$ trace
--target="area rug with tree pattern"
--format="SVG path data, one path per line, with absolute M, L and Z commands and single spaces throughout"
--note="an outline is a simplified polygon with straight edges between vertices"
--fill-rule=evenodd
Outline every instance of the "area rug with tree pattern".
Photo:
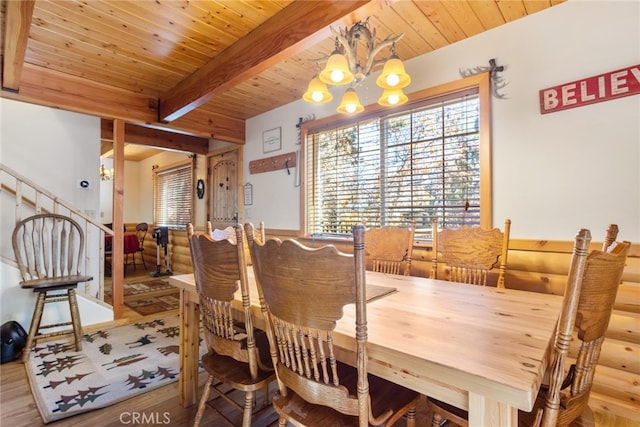
M 31 353 L 26 367 L 31 389 L 39 411 L 45 423 L 110 405 L 177 380 L 179 372 L 179 315 L 97 331 L 84 334 L 82 351 L 77 352 L 70 338 L 38 343 Z M 206 346 L 201 341 L 200 352 L 202 356 L 206 351 Z

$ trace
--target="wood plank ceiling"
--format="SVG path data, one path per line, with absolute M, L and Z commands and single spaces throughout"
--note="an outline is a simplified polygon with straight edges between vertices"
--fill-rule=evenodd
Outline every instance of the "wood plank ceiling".
M 203 153 L 209 138 L 244 144 L 244 120 L 299 99 L 316 69 L 316 60 L 332 52 L 334 44 L 329 27 L 344 27 L 368 18 L 379 40 L 390 34 L 406 33 L 395 49 L 404 61 L 550 7 L 565 0 L 510 0 L 402 1 L 380 0 L 366 1 L 214 0 L 21 0 L 2 0 L 2 97 L 96 115 L 103 118 L 103 137 L 108 140 L 110 120 L 119 118 L 128 122 L 126 141 Z

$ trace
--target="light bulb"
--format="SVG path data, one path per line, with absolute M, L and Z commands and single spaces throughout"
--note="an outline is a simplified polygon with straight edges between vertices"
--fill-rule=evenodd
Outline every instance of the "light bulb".
M 345 107 L 345 108 L 348 113 L 352 113 L 356 111 L 356 105 L 354 104 L 347 104 Z
M 399 84 L 400 79 L 398 75 L 394 73 L 390 73 L 386 78 L 386 82 L 388 86 L 394 87 Z
M 312 94 L 311 98 L 316 102 L 319 102 L 323 100 L 323 96 L 322 92 L 316 91 L 315 90 Z
M 339 70 L 333 70 L 331 73 L 331 80 L 334 82 L 340 82 L 344 79 L 344 75 L 343 71 Z

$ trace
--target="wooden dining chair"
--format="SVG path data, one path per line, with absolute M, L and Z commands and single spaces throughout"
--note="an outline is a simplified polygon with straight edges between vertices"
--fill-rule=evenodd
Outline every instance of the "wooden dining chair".
M 144 258 L 144 243 L 149 227 L 147 222 L 143 222 L 136 225 L 136 230 L 135 230 L 138 241 L 138 248 L 136 253 L 132 254 L 133 259 L 134 269 L 136 265 L 135 262 L 135 256 L 137 252 L 140 255 L 145 271 L 147 270 L 146 262 Z
M 262 244 L 255 240 L 252 225 L 247 223 L 245 227 L 264 314 L 268 325 L 267 330 L 273 362 L 276 369 L 279 387 L 273 399 L 273 406 L 280 417 L 278 425 L 314 426 L 312 427 L 359 425 L 391 426 L 405 414 L 408 426 L 415 426 L 415 413 L 419 395 L 415 392 L 367 373 L 367 344 L 364 225 L 354 226 L 354 254 L 341 253 L 332 245 L 311 249 L 294 240 L 271 239 Z M 337 361 L 332 334 L 347 305 L 355 303 L 355 328 L 356 354 L 355 367 Z
M 504 277 L 506 269 L 511 221 L 506 218 L 503 232 L 499 228 L 487 229 L 480 227 L 464 227 L 456 229 L 446 228 L 438 231 L 438 220 L 433 219 L 433 232 L 432 267 L 430 278 L 435 279 L 447 279 L 451 281 L 487 286 L 489 273 L 497 269 L 496 287 L 504 288 Z M 440 265 L 446 263 L 446 268 Z
M 196 235 L 192 224 L 188 224 L 187 229 L 195 279 L 208 353 L 202 357 L 202 364 L 209 375 L 198 408 L 194 423 L 195 427 L 200 424 L 211 389 L 215 389 L 219 397 L 243 412 L 242 426 L 250 427 L 256 400 L 256 391 L 264 390 L 263 404 L 258 410 L 269 407 L 268 385 L 276 379 L 269 355 L 269 344 L 264 332 L 254 328 L 254 321 L 250 308 L 250 297 L 244 246 L 234 243 L 243 241 L 243 228 L 239 224 L 232 228 L 236 233 L 229 239 L 224 237 L 220 240 L 213 240 L 211 224 L 207 223 L 207 233 Z M 245 392 L 244 406 L 239 405 L 230 397 L 221 385 Z M 239 315 L 240 320 L 235 320 L 233 307 L 234 295 L 239 288 L 242 295 L 242 309 Z M 222 412 L 216 411 L 224 418 L 231 422 Z
M 39 339 L 69 334 L 73 334 L 76 352 L 81 350 L 83 333 L 76 295 L 77 284 L 93 280 L 92 276 L 84 274 L 85 266 L 83 260 L 85 256 L 84 247 L 85 241 L 84 232 L 76 221 L 69 217 L 57 214 L 36 214 L 17 223 L 12 234 L 12 245 L 22 279 L 20 283 L 21 287 L 37 293 L 37 299 L 26 342 L 21 357 L 22 362 L 27 362 L 32 347 Z M 41 324 L 45 304 L 67 301 L 70 311 L 70 321 L 46 325 Z
M 520 427 L 582 426 L 595 426 L 592 410 L 587 406 L 597 364 L 623 272 L 630 242 L 616 242 L 617 226 L 613 225 L 609 228 L 602 250 L 594 250 L 588 253 L 591 236 L 590 230 L 581 229 L 576 236 L 554 345 L 552 365 L 548 370 L 548 384 L 542 384 L 531 413 L 520 411 L 518 417 Z M 467 412 L 428 397 L 428 407 L 434 413 L 432 427 L 441 426 L 448 420 L 462 426 L 467 426 Z M 569 354 L 572 339 L 580 343 L 576 354 Z
M 365 257 L 366 267 L 373 271 L 393 274 L 410 275 L 415 227 L 415 221 L 412 221 L 410 227 L 385 226 L 377 228 L 367 228 L 365 232 L 367 244 L 365 251 Z

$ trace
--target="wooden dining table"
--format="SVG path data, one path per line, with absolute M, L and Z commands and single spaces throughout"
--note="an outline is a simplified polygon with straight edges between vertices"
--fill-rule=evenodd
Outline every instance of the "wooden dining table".
M 470 426 L 480 427 L 501 426 L 517 426 L 518 410 L 531 411 L 549 361 L 557 320 L 561 311 L 562 297 L 553 295 L 501 288 L 477 286 L 418 277 L 366 272 L 367 286 L 396 288 L 394 292 L 386 294 L 367 303 L 368 350 L 368 372 L 468 411 Z M 192 274 L 171 276 L 169 282 L 180 289 L 181 306 L 179 400 L 186 407 L 196 403 L 198 386 L 198 366 L 200 323 L 197 292 Z M 334 342 L 339 348 L 336 357 L 346 363 L 355 363 L 355 305 L 348 305 L 334 332 Z M 253 271 L 250 267 L 248 273 L 251 290 L 251 306 L 258 324 L 262 320 Z M 240 295 L 236 298 L 240 309 Z

